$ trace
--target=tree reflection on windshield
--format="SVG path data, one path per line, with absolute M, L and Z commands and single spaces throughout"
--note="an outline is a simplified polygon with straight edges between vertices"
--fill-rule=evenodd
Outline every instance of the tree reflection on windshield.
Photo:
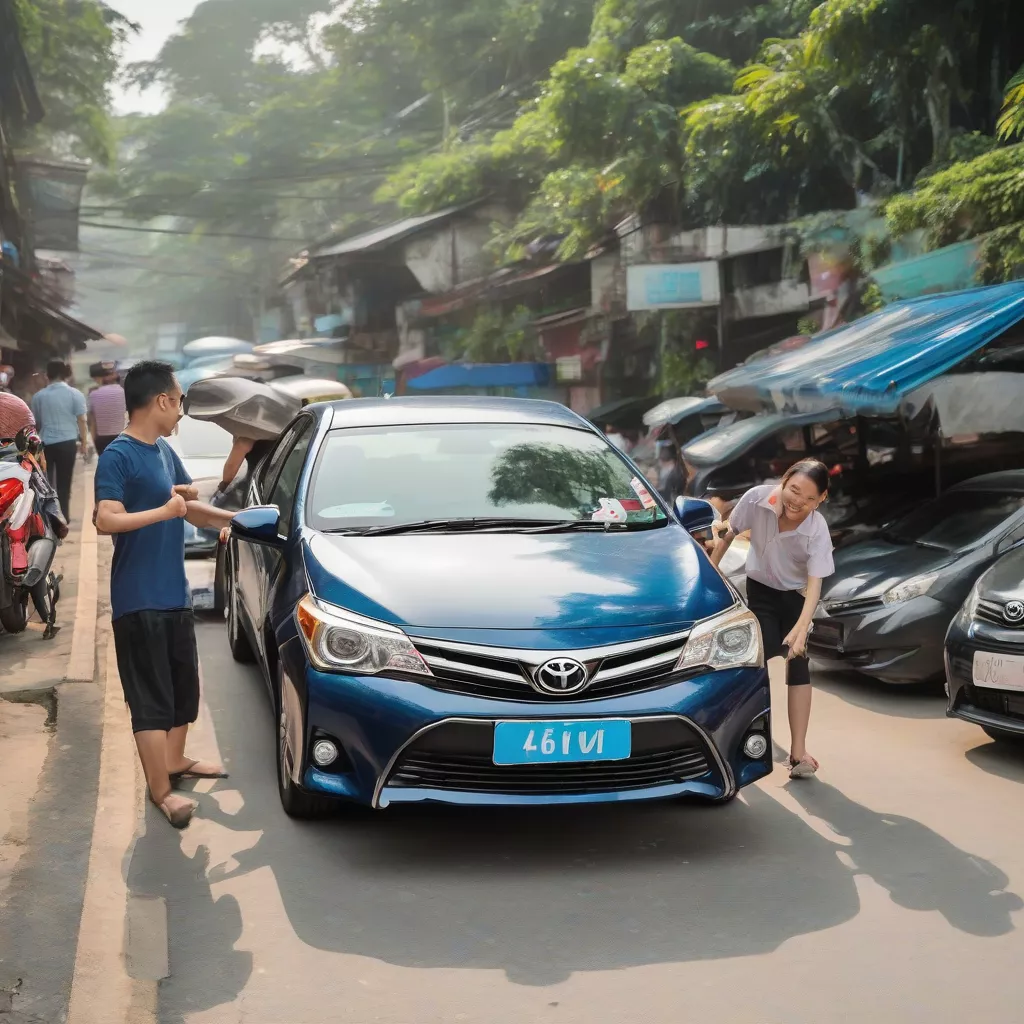
M 601 498 L 626 498 L 630 489 L 628 469 L 612 453 L 603 451 L 589 452 L 556 443 L 520 444 L 511 446 L 494 461 L 489 499 L 497 506 L 543 504 L 560 508 L 579 516 L 588 515 L 599 507 Z

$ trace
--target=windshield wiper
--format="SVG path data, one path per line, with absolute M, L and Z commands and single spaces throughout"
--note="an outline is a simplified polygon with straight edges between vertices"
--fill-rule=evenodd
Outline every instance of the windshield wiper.
M 668 523 L 668 518 L 651 522 L 616 523 L 587 520 L 573 520 L 541 526 L 526 532 L 532 533 L 583 532 L 629 532 L 662 527 Z
M 426 520 L 417 522 L 373 527 L 358 531 L 361 536 L 382 536 L 412 533 L 520 530 L 529 530 L 538 526 L 547 527 L 559 524 L 541 520 L 506 518 L 459 518 L 435 520 Z

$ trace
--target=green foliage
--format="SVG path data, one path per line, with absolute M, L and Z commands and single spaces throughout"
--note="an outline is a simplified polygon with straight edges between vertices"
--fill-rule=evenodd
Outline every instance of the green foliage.
M 820 328 L 816 320 L 807 316 L 798 320 L 797 329 L 798 335 L 807 336 L 812 336 L 819 332 Z
M 497 363 L 531 361 L 540 355 L 539 340 L 531 322 L 535 314 L 523 306 L 519 306 L 507 317 L 499 308 L 487 308 L 479 312 L 470 328 L 460 333 L 457 339 L 459 352 L 451 354 L 475 363 Z
M 109 88 L 117 70 L 117 50 L 134 26 L 98 0 L 15 0 L 15 7 L 25 48 L 46 114 L 42 123 L 14 140 L 17 145 L 36 154 L 58 158 L 90 159 L 106 165 L 113 158 L 114 140 L 108 117 Z
M 886 207 L 886 218 L 892 234 L 897 237 L 919 229 L 925 230 L 928 248 L 936 248 L 979 236 L 993 230 L 1024 221 L 1024 143 L 990 152 L 970 162 L 955 165 L 920 182 L 914 191 L 891 198 Z
M 882 293 L 878 285 L 871 281 L 861 292 L 859 303 L 861 315 L 866 315 L 877 311 L 884 307 L 885 303 Z
M 673 348 L 669 348 L 662 352 L 661 363 L 661 394 L 667 397 L 681 397 L 703 393 L 709 380 L 714 376 L 714 367 L 710 360 L 705 358 L 696 358 L 686 351 Z
M 1024 136 L 1024 64 L 1011 79 L 1007 85 L 1003 107 L 997 126 L 997 134 L 1003 141 Z

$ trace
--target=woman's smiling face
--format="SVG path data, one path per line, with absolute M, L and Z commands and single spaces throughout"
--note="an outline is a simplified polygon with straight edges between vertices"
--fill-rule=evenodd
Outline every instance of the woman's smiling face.
M 793 474 L 785 483 L 782 490 L 782 504 L 787 517 L 794 519 L 804 518 L 817 509 L 824 497 L 818 490 L 814 482 L 807 476 L 799 472 Z

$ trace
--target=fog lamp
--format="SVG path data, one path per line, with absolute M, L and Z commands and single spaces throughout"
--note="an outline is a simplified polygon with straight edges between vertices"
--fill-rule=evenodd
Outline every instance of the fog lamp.
M 751 733 L 746 739 L 743 746 L 744 753 L 751 759 L 758 760 L 764 757 L 768 749 L 768 740 L 762 733 Z
M 321 739 L 316 742 L 313 747 L 312 754 L 313 761 L 320 767 L 323 768 L 332 764 L 338 759 L 339 751 L 335 743 L 329 740 Z

